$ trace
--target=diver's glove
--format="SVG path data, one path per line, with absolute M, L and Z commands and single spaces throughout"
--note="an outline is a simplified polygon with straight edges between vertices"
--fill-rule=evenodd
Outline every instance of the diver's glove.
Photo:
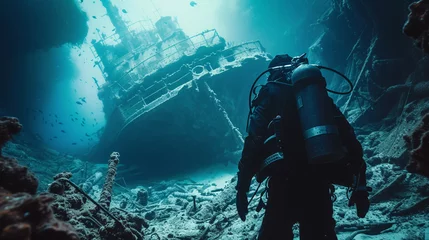
M 350 207 L 354 205 L 356 205 L 357 215 L 359 218 L 364 218 L 369 210 L 370 204 L 370 202 L 368 198 L 369 194 L 369 192 L 373 190 L 369 187 L 365 186 L 358 186 L 353 192 L 349 200 L 348 206 Z
M 237 190 L 236 199 L 236 206 L 238 214 L 241 220 L 244 221 L 246 220 L 246 216 L 248 212 L 248 203 L 247 194 L 246 192 L 238 191 Z
M 241 220 L 244 221 L 246 220 L 246 216 L 248 212 L 248 205 L 247 192 L 249 191 L 250 185 L 253 175 L 250 175 L 239 171 L 238 174 L 237 172 L 238 178 L 236 188 L 237 192 L 236 197 L 236 206 L 238 214 Z

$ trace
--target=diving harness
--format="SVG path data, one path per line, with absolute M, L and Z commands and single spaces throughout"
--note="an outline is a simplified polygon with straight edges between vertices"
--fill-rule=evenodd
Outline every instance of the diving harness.
M 297 57 L 293 57 L 290 63 L 285 65 L 271 67 L 261 73 L 255 80 L 252 85 L 249 95 L 249 112 L 246 127 L 246 132 L 248 132 L 250 117 L 258 95 L 256 91 L 261 85 L 256 86 L 259 79 L 268 72 L 281 71 L 281 77 L 269 82 L 272 83 L 286 85 L 294 88 L 296 104 L 300 118 L 302 129 L 310 164 L 319 164 L 336 161 L 344 157 L 344 153 L 342 148 L 338 130 L 334 122 L 333 113 L 329 111 L 330 104 L 327 92 L 335 94 L 344 95 L 351 93 L 354 87 L 350 79 L 343 74 L 331 68 L 315 64 L 309 64 L 308 59 L 305 53 Z M 274 134 L 267 138 L 264 142 L 264 146 L 271 154 L 265 156 L 259 168 L 260 169 L 256 176 L 259 185 L 248 203 L 250 203 L 258 192 L 260 186 L 265 179 L 270 177 L 272 171 L 278 169 L 278 163 L 283 161 L 281 126 L 281 117 L 279 114 L 269 123 L 268 128 L 274 130 Z M 330 71 L 339 75 L 347 82 L 350 87 L 348 91 L 342 92 L 337 91 L 326 88 L 326 81 L 320 71 L 321 69 Z M 257 209 L 258 211 L 265 206 L 262 197 L 268 189 L 266 188 L 261 194 Z M 311 113 L 319 110 L 319 116 L 313 117 L 311 121 L 307 120 Z M 288 81 L 278 81 L 285 78 Z M 252 100 L 252 94 L 256 95 Z M 324 147 L 319 147 L 324 144 Z

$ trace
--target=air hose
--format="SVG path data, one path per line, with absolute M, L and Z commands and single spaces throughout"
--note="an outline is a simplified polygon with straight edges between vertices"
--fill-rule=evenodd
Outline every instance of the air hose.
M 250 119 L 250 116 L 252 112 L 252 93 L 254 93 L 254 89 L 256 84 L 260 78 L 268 72 L 272 70 L 292 70 L 301 65 L 299 64 L 288 64 L 290 65 L 286 65 L 274 67 L 268 69 L 264 71 L 256 78 L 251 87 L 249 94 L 248 102 L 249 106 L 249 112 L 246 125 L 246 132 L 248 132 L 248 128 Z M 353 84 L 349 78 L 340 72 L 334 69 L 327 67 L 319 65 L 314 64 L 310 64 L 313 66 L 318 67 L 316 68 L 327 70 L 335 73 L 342 77 L 345 81 L 349 84 L 350 88 L 348 91 L 344 92 L 340 92 L 328 89 L 325 89 L 329 92 L 335 94 L 341 95 L 345 95 L 349 94 L 353 91 L 354 87 Z M 281 83 L 281 82 L 274 81 L 273 83 L 277 83 L 281 84 L 290 85 L 290 84 Z

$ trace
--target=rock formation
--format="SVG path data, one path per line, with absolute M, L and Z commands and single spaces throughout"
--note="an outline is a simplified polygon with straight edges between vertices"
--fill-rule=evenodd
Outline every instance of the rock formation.
M 38 185 L 38 181 L 33 174 L 25 167 L 19 165 L 16 159 L 0 156 L 0 239 L 11 240 L 32 240 L 55 239 L 75 240 L 79 239 L 76 233 L 71 225 L 58 220 L 54 215 L 50 205 L 54 199 L 48 195 L 35 195 Z M 22 127 L 17 118 L 8 117 L 0 117 L 0 152 L 7 141 L 11 139 L 13 135 L 19 133 Z
M 406 35 L 414 39 L 415 45 L 426 53 L 429 53 L 429 0 L 420 0 L 409 5 L 410 12 L 408 16 L 408 20 L 404 26 L 403 31 Z

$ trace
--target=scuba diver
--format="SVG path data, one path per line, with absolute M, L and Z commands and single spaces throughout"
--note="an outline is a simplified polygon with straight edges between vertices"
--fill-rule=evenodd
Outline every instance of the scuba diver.
M 336 71 L 326 67 L 310 64 L 304 54 L 293 58 L 286 54 L 277 56 L 269 63 L 269 69 L 258 77 L 252 87 L 249 99 L 248 135 L 245 139 L 244 146 L 238 168 L 236 205 L 239 217 L 245 222 L 249 202 L 247 196 L 252 179 L 256 174 L 256 179 L 260 184 L 267 178 L 267 205 L 262 201 L 263 191 L 257 209 L 265 208 L 265 215 L 258 236 L 258 240 L 290 240 L 294 238 L 292 228 L 295 223 L 299 223 L 300 240 L 337 240 L 333 216 L 334 184 L 348 187 L 349 207 L 355 205 L 358 217 L 364 218 L 369 209 L 368 193 L 372 189 L 366 185 L 366 164 L 363 158 L 363 149 L 355 135 L 354 130 L 326 92 L 346 94 L 351 92 L 353 87 L 349 79 Z M 326 82 L 319 69 L 328 69 L 344 77 L 351 86 L 350 91 L 342 93 L 326 89 Z M 251 101 L 252 93 L 256 94 L 254 87 L 258 79 L 269 71 L 267 83 L 261 87 L 256 97 Z

